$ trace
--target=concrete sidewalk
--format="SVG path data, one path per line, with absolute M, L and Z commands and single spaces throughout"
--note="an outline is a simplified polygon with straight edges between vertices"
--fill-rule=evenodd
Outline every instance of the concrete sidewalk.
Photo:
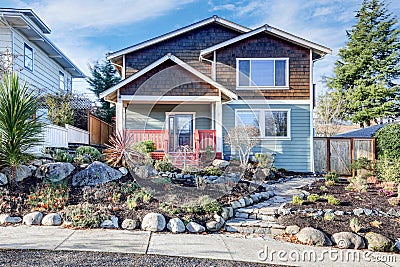
M 326 247 L 313 247 L 281 242 L 272 239 L 252 238 L 247 238 L 231 235 L 217 234 L 199 235 L 187 234 L 153 233 L 140 231 L 106 230 L 99 229 L 89 230 L 74 230 L 57 227 L 33 226 L 0 227 L 0 249 L 34 249 L 78 251 L 89 251 L 148 254 L 202 258 L 278 264 L 296 266 L 322 266 L 326 267 L 351 266 L 400 266 L 400 255 L 354 250 L 342 250 Z

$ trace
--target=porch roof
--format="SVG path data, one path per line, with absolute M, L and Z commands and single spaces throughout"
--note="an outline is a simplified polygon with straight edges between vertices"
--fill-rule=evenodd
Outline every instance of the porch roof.
M 114 86 L 105 91 L 100 94 L 100 98 L 104 98 L 107 101 L 112 102 L 116 102 L 117 94 L 118 89 L 128 84 L 153 69 L 160 65 L 168 60 L 170 60 L 174 62 L 181 67 L 186 70 L 193 74 L 205 82 L 211 85 L 219 90 L 230 99 L 238 99 L 237 95 L 233 92 L 226 88 L 222 85 L 211 79 L 211 78 L 197 70 L 188 64 L 181 60 L 175 56 L 169 53 L 163 57 L 154 62 L 145 68 L 141 70 L 129 77 L 123 80 Z

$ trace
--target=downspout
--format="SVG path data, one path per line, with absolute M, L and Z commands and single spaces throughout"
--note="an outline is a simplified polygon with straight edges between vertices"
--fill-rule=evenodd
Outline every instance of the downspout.
M 310 48 L 310 155 L 311 161 L 310 163 L 311 171 L 314 175 L 315 171 L 314 160 L 314 128 L 313 124 L 314 106 L 313 108 L 314 102 L 314 97 L 313 78 L 313 72 L 314 62 L 312 58 L 313 51 Z

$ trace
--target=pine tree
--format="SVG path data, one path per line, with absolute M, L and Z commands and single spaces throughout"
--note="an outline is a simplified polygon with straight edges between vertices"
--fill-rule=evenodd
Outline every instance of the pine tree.
M 90 90 L 95 93 L 96 96 L 99 97 L 99 94 L 115 85 L 120 81 L 120 77 L 116 76 L 116 69 L 112 66 L 111 62 L 106 60 L 107 61 L 98 61 L 92 66 L 90 66 L 91 74 L 92 77 L 88 78 L 87 80 L 91 87 Z M 100 99 L 101 105 L 102 105 L 101 109 L 96 112 L 96 115 L 102 119 L 107 122 L 111 122 L 113 117 L 115 116 L 115 107 L 111 107 L 109 102 L 105 101 L 104 99 Z
M 387 10 L 387 6 L 384 1 L 374 0 L 364 0 L 361 9 L 356 13 L 357 22 L 347 34 L 348 40 L 344 48 L 340 49 L 338 54 L 339 58 L 336 62 L 334 72 L 336 77 L 328 79 L 328 87 L 334 89 L 336 95 L 344 100 L 344 117 L 351 120 L 355 123 L 360 123 L 361 126 L 368 125 L 374 120 L 377 124 L 379 119 L 398 116 L 399 104 L 399 86 L 393 83 L 395 79 L 400 77 L 400 53 L 399 30 L 397 26 L 397 18 Z

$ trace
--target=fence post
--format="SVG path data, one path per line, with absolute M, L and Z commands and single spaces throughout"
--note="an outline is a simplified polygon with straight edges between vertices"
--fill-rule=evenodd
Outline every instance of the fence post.
M 327 157 L 327 173 L 331 171 L 331 165 L 330 163 L 331 159 L 330 161 L 331 156 L 330 147 L 330 139 L 328 136 L 326 141 Z

